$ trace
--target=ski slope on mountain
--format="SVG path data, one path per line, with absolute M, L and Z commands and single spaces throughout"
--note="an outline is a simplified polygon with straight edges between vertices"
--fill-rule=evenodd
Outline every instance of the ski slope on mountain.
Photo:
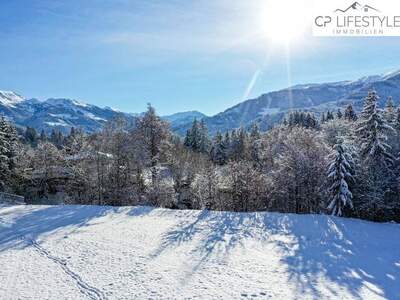
M 0 208 L 0 299 L 223 299 L 400 299 L 400 225 L 388 223 L 380 224 L 359 220 L 339 218 L 320 215 L 301 215 L 270 213 L 241 213 L 159 209 L 147 207 L 54 206 L 5 206 Z

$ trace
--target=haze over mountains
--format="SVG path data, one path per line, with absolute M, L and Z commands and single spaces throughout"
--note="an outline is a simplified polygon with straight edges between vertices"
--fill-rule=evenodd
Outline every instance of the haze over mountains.
M 213 116 L 208 117 L 198 111 L 182 112 L 162 117 L 171 123 L 172 130 L 182 135 L 190 126 L 194 118 L 205 120 L 211 134 L 221 131 L 237 128 L 241 126 L 248 126 L 255 122 L 259 123 L 262 129 L 266 130 L 275 123 L 281 120 L 287 112 L 294 109 L 311 111 L 317 114 L 329 110 L 336 110 L 352 103 L 357 110 L 361 110 L 363 99 L 370 89 L 375 89 L 380 96 L 380 102 L 382 106 L 388 96 L 392 96 L 396 105 L 399 103 L 400 93 L 400 71 L 382 75 L 368 76 L 352 81 L 345 81 L 317 84 L 307 84 L 297 85 L 284 89 L 263 94 L 256 98 L 247 100 Z M 99 130 L 109 120 L 121 114 L 127 118 L 129 122 L 133 122 L 135 117 L 140 114 L 117 111 L 109 107 L 102 108 L 71 99 L 57 99 L 53 98 L 43 101 L 35 99 L 27 99 L 13 92 L 0 91 L 0 114 L 10 119 L 18 125 L 24 127 L 28 126 L 49 132 L 53 129 L 68 132 L 71 127 L 81 128 L 89 133 Z

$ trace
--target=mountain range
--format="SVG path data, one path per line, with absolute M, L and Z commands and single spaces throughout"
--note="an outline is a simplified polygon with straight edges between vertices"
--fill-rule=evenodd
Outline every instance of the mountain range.
M 39 131 L 43 130 L 48 133 L 53 129 L 58 130 L 64 133 L 68 133 L 72 127 L 80 128 L 87 132 L 95 132 L 102 128 L 107 121 L 119 116 L 125 117 L 129 123 L 133 123 L 135 118 L 141 114 L 135 113 L 131 113 L 121 112 L 110 107 L 101 108 L 97 106 L 84 103 L 76 100 L 59 98 L 51 98 L 44 101 L 40 101 L 36 99 L 26 99 L 14 92 L 10 91 L 0 91 L 0 114 L 13 121 L 19 127 L 32 127 Z M 172 130 L 185 124 L 191 123 L 196 118 L 200 119 L 207 116 L 197 111 L 191 111 L 189 112 L 182 112 L 162 117 L 166 120 L 170 122 Z
M 366 76 L 357 80 L 325 83 L 296 85 L 288 88 L 263 94 L 256 98 L 247 100 L 213 116 L 207 116 L 197 111 L 181 112 L 161 117 L 170 122 L 172 130 L 182 136 L 190 126 L 194 118 L 203 119 L 208 127 L 210 133 L 214 134 L 218 131 L 224 131 L 242 126 L 247 127 L 256 121 L 264 131 L 281 120 L 288 111 L 296 109 L 309 111 L 319 114 L 328 110 L 333 111 L 352 103 L 357 111 L 362 107 L 363 99 L 371 89 L 375 89 L 380 96 L 380 104 L 384 105 L 387 97 L 392 96 L 396 105 L 400 101 L 400 70 L 383 75 Z M 0 113 L 21 127 L 31 126 L 39 131 L 44 130 L 49 133 L 53 128 L 67 133 L 71 127 L 81 128 L 88 132 L 94 132 L 100 129 L 109 120 L 119 115 L 126 117 L 131 123 L 140 114 L 121 112 L 109 107 L 102 108 L 75 100 L 69 99 L 52 98 L 42 101 L 35 99 L 27 99 L 14 92 L 0 91 Z
M 208 117 L 204 119 L 211 133 L 242 126 L 247 127 L 256 121 L 264 131 L 280 120 L 291 110 L 303 110 L 313 112 L 318 115 L 328 110 L 333 111 L 346 106 L 351 103 L 357 111 L 361 111 L 363 101 L 369 90 L 375 89 L 380 97 L 380 105 L 383 106 L 388 96 L 392 96 L 396 105 L 399 104 L 400 96 L 400 70 L 388 74 L 363 77 L 357 80 L 326 83 L 297 85 L 284 89 L 263 94 L 256 98 L 242 102 L 214 116 Z M 186 128 L 180 128 L 178 132 L 183 133 Z

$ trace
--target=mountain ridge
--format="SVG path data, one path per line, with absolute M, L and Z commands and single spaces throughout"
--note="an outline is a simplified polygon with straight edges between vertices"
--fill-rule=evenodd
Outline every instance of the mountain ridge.
M 264 93 L 257 97 L 243 101 L 213 116 L 207 116 L 200 112 L 196 111 L 181 112 L 161 117 L 171 123 L 171 129 L 179 135 L 184 135 L 191 124 L 194 118 L 203 119 L 208 127 L 211 135 L 219 131 L 231 130 L 243 126 L 249 126 L 255 122 L 259 124 L 262 130 L 266 130 L 281 120 L 286 113 L 292 110 L 305 110 L 319 114 L 327 110 L 336 110 L 352 103 L 356 110 L 361 110 L 363 99 L 371 89 L 375 89 L 381 97 L 380 106 L 384 103 L 388 96 L 392 96 L 397 105 L 400 98 L 400 69 L 396 71 L 380 75 L 371 75 L 362 77 L 356 80 L 345 80 L 333 82 L 321 83 L 298 84 L 287 88 Z M 57 98 L 50 98 L 44 101 L 40 101 L 36 99 L 27 99 L 14 92 L 0 91 L 0 113 L 13 121 L 18 125 L 24 127 L 29 126 L 41 130 L 49 131 L 53 129 L 57 129 L 66 132 L 72 127 L 81 128 L 88 132 L 94 132 L 102 128 L 107 121 L 119 115 L 123 115 L 131 122 L 141 113 L 126 113 L 107 107 L 102 108 L 73 99 Z
M 260 96 L 239 103 L 213 116 L 205 118 L 205 122 L 208 127 L 211 134 L 215 134 L 218 131 L 222 131 L 243 126 L 249 126 L 254 122 L 259 123 L 260 127 L 264 130 L 269 128 L 281 120 L 286 113 L 292 110 L 304 110 L 313 112 L 319 114 L 328 110 L 336 110 L 352 103 L 357 111 L 361 110 L 363 101 L 369 90 L 375 89 L 381 97 L 380 104 L 382 106 L 388 96 L 392 96 L 396 104 L 399 104 L 400 94 L 400 70 L 380 75 L 365 76 L 355 80 L 346 80 L 334 82 L 305 84 L 295 85 L 287 88 L 261 94 Z M 181 134 L 184 134 L 185 126 L 179 129 Z
M 53 128 L 67 134 L 72 127 L 81 128 L 88 133 L 100 130 L 106 122 L 118 116 L 122 116 L 126 118 L 129 124 L 133 124 L 135 118 L 144 113 L 132 113 L 122 112 L 107 106 L 103 108 L 74 99 L 62 98 L 50 98 L 43 101 L 33 98 L 28 100 L 14 92 L 8 91 L 0 91 L 0 114 L 15 122 L 18 127 L 32 127 L 40 131 L 50 132 Z M 186 123 L 192 122 L 194 118 L 202 119 L 205 115 L 197 111 L 190 111 L 186 112 L 181 112 L 161 117 L 170 122 L 172 129 Z

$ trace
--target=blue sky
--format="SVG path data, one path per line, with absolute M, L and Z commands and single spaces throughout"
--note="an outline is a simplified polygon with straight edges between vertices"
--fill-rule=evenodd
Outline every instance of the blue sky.
M 264 37 L 263 22 L 266 1 L 258 0 L 247 1 L 223 0 L 194 1 L 180 0 L 159 1 L 109 0 L 42 0 L 0 1 L 0 90 L 14 90 L 24 96 L 42 99 L 53 97 L 73 98 L 101 106 L 111 106 L 124 111 L 137 112 L 145 110 L 147 102 L 151 102 L 161 115 L 179 111 L 198 110 L 210 115 L 217 113 L 248 98 L 255 97 L 262 93 L 286 87 L 291 84 L 345 80 L 400 69 L 400 37 L 374 38 L 315 38 L 307 30 L 290 45 L 290 54 L 283 45 L 276 44 Z

